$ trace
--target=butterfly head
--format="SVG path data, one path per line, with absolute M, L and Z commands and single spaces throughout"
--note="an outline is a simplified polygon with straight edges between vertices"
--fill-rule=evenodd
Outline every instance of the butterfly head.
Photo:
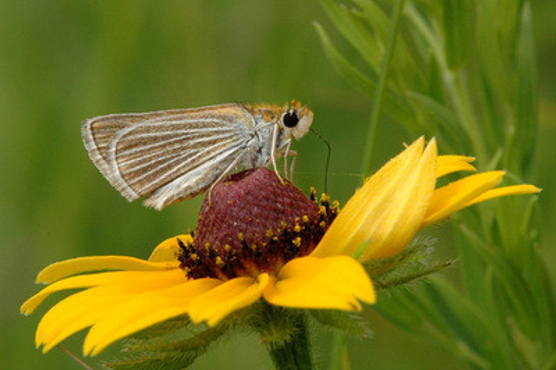
M 291 104 L 283 106 L 280 122 L 290 135 L 293 135 L 296 139 L 300 139 L 302 137 L 308 132 L 313 121 L 313 113 L 311 110 L 309 105 L 303 106 L 298 102 L 294 100 Z

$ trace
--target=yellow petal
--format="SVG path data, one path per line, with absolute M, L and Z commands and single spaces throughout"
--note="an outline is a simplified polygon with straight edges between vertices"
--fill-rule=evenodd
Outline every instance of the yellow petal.
M 391 160 L 369 179 L 365 183 L 352 197 L 337 217 L 312 254 L 316 257 L 324 257 L 342 254 L 352 255 L 357 249 L 372 236 L 368 234 L 369 222 L 375 221 L 372 217 L 373 213 L 377 219 L 380 212 L 396 192 L 400 185 L 418 162 L 424 146 L 424 139 L 420 138 L 400 154 Z
M 105 270 L 118 270 L 141 271 L 157 271 L 177 267 L 178 262 L 166 263 L 155 263 L 136 258 L 123 256 L 98 256 L 94 257 L 84 257 L 67 260 L 51 264 L 39 273 L 37 279 L 37 283 L 51 283 L 66 277 L 86 272 Z
M 53 347 L 66 338 L 83 329 L 90 326 L 103 317 L 106 313 L 123 300 L 127 299 L 134 294 L 127 289 L 111 287 L 100 287 L 91 289 L 74 294 L 61 301 L 57 304 L 44 315 L 37 328 L 35 339 L 37 348 L 44 344 L 43 352 L 47 352 Z
M 175 237 L 167 239 L 163 242 L 158 245 L 152 253 L 148 260 L 150 262 L 175 262 L 180 252 L 180 247 L 178 243 L 178 239 L 185 243 L 185 244 L 194 242 L 193 241 L 190 234 L 185 234 L 183 235 L 179 235 Z
M 541 189 L 532 185 L 525 184 L 521 185 L 508 186 L 494 189 L 487 191 L 476 197 L 470 202 L 465 205 L 465 207 L 492 199 L 506 196 L 515 195 L 531 194 L 540 193 Z
M 478 196 L 498 185 L 504 176 L 504 171 L 491 171 L 466 177 L 441 188 L 435 190 L 425 219 L 422 226 L 425 227 L 446 217 L 452 213 L 464 208 Z
M 189 302 L 196 297 L 222 284 L 221 280 L 209 278 L 192 280 L 182 284 L 169 288 L 156 290 L 134 296 L 118 305 L 96 322 L 85 339 L 84 348 L 84 354 L 96 355 L 108 346 L 117 340 L 125 337 L 163 321 L 187 313 Z
M 311 256 L 322 257 L 340 254 L 352 255 L 362 244 L 367 243 L 361 260 L 385 257 L 398 253 L 415 235 L 423 219 L 435 186 L 437 153 L 435 139 L 431 140 L 423 154 L 424 140 L 421 138 L 384 166 L 364 184 L 348 202 L 331 226 Z
M 269 281 L 269 275 L 263 272 L 257 280 L 250 277 L 240 277 L 234 278 L 198 297 L 191 301 L 188 311 L 191 318 L 194 323 L 199 323 L 206 320 L 209 326 L 214 326 L 221 320 L 232 312 L 252 304 L 256 302 L 262 295 L 262 291 Z
M 445 175 L 459 171 L 463 171 L 476 172 L 476 168 L 468 163 L 475 161 L 474 157 L 461 156 L 451 155 L 444 155 L 442 156 L 438 156 L 437 161 L 437 172 L 436 177 L 439 178 Z
M 143 286 L 145 290 L 149 287 L 157 284 L 174 285 L 182 283 L 187 279 L 183 271 L 179 269 L 172 270 L 152 271 L 122 271 L 83 275 L 68 278 L 57 282 L 45 288 L 25 302 L 21 307 L 21 312 L 28 316 L 41 303 L 50 295 L 56 292 L 69 289 L 82 288 L 86 288 L 94 286 L 111 284 L 114 285 Z
M 324 309 L 358 310 L 362 308 L 356 299 L 369 303 L 375 303 L 375 294 L 371 281 L 361 265 L 351 257 L 345 256 L 335 256 L 326 258 L 303 257 L 292 260 L 282 268 L 275 282 L 268 284 L 263 293 L 265 300 L 274 305 L 289 307 Z

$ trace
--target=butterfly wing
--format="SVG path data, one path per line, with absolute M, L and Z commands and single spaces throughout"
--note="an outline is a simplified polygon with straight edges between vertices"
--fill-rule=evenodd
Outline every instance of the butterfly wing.
M 244 155 L 248 144 L 253 136 L 254 119 L 244 107 L 238 104 L 229 104 L 202 108 L 134 114 L 111 115 L 94 118 L 85 121 L 82 127 L 83 140 L 91 158 L 97 167 L 115 188 L 130 201 L 152 193 L 145 203 L 159 209 L 175 201 L 192 197 L 206 189 L 233 163 L 237 163 L 238 157 Z

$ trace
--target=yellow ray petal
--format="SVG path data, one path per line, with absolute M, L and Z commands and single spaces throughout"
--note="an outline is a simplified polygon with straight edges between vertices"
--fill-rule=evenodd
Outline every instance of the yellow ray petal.
M 444 155 L 442 156 L 438 156 L 437 161 L 437 170 L 436 177 L 439 178 L 443 176 L 454 172 L 463 171 L 476 172 L 475 167 L 468 163 L 475 161 L 474 157 L 461 156 L 453 155 Z
M 178 238 L 185 244 L 194 242 L 189 234 L 184 234 L 171 238 L 167 239 L 158 245 L 152 253 L 148 260 L 150 262 L 175 262 L 178 255 L 180 251 L 180 247 L 178 243 Z
M 326 257 L 341 254 L 352 255 L 360 245 L 375 237 L 370 231 L 371 226 L 381 222 L 382 215 L 399 193 L 400 189 L 403 189 L 407 179 L 418 164 L 421 158 L 425 139 L 420 138 L 400 154 L 391 160 L 385 165 L 364 184 L 347 203 L 311 255 L 317 257 Z
M 221 280 L 209 278 L 192 280 L 178 286 L 157 290 L 134 296 L 130 299 L 117 306 L 101 318 L 92 328 L 86 338 L 84 345 L 84 354 L 96 355 L 115 341 L 165 320 L 187 313 L 189 302 L 194 298 L 214 288 L 223 283 Z
M 424 227 L 436 222 L 461 209 L 466 207 L 476 197 L 498 185 L 504 176 L 504 171 L 491 171 L 489 172 L 472 175 L 435 190 L 425 219 L 422 226 Z
M 370 303 L 375 303 L 375 295 L 373 287 L 368 276 L 361 265 L 351 257 L 345 256 L 336 256 L 325 258 L 319 258 L 309 257 L 297 258 L 287 263 L 281 270 L 275 282 L 267 285 L 263 292 L 265 300 L 274 305 L 289 307 L 325 309 L 359 310 L 361 307 L 357 299 Z
M 129 289 L 125 289 L 112 287 L 99 287 L 80 292 L 68 297 L 57 304 L 45 314 L 37 328 L 35 339 L 37 347 L 44 344 L 43 352 L 46 352 L 63 340 L 73 334 L 81 330 L 94 324 L 116 305 L 134 295 Z
M 269 278 L 268 274 L 264 273 L 259 276 L 258 280 L 248 277 L 239 277 L 229 280 L 212 290 L 196 298 L 190 302 L 189 315 L 194 323 L 199 323 L 206 320 L 209 326 L 214 326 L 221 320 L 232 312 L 252 304 L 261 297 L 263 288 L 269 283 Z
M 133 286 L 133 285 L 142 286 L 146 290 L 150 287 L 157 284 L 174 285 L 182 283 L 187 279 L 183 271 L 179 269 L 172 270 L 152 271 L 123 271 L 102 273 L 83 275 L 72 277 L 59 281 L 45 288 L 25 302 L 20 309 L 23 314 L 28 315 L 41 303 L 50 295 L 56 292 L 69 289 L 82 288 L 86 288 L 94 286 L 110 284 L 115 285 L 119 284 Z
M 360 259 L 364 261 L 372 259 L 388 257 L 401 252 L 414 237 L 419 229 L 424 218 L 434 191 L 436 180 L 437 149 L 434 137 L 430 142 L 417 165 L 409 175 L 400 185 L 396 192 L 388 202 L 384 204 L 382 212 L 378 215 L 370 216 L 376 220 L 369 222 L 370 227 L 369 240 Z
M 487 191 L 473 199 L 473 200 L 465 205 L 466 207 L 482 202 L 496 198 L 513 195 L 533 194 L 538 193 L 542 190 L 538 187 L 531 185 L 525 184 L 523 185 L 518 185 L 502 187 L 494 189 Z
M 404 152 L 386 165 L 364 185 L 348 203 L 331 226 L 312 255 L 321 257 L 332 253 L 341 254 L 353 254 L 360 245 L 366 244 L 361 260 L 386 257 L 400 252 L 414 236 L 421 224 L 433 193 L 436 180 L 436 167 L 437 155 L 436 142 L 432 139 L 423 154 L 422 145 L 412 145 Z
M 95 257 L 84 257 L 71 259 L 51 264 L 41 271 L 37 277 L 37 283 L 51 283 L 66 277 L 86 272 L 105 270 L 118 270 L 141 271 L 157 271 L 177 267 L 178 262 L 155 263 L 136 258 L 123 256 L 97 256 Z

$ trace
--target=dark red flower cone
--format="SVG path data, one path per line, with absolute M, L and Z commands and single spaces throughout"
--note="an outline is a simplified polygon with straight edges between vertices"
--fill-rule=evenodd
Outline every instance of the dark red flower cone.
M 199 215 L 199 220 L 194 234 L 193 245 L 182 245 L 182 266 L 192 278 L 208 277 L 229 278 L 245 275 L 256 276 L 261 272 L 275 271 L 292 258 L 309 254 L 316 246 L 336 214 L 336 207 L 330 207 L 327 196 L 323 198 L 322 206 L 318 206 L 313 192 L 310 199 L 287 180 L 280 180 L 274 172 L 265 168 L 255 168 L 233 175 L 215 186 L 206 198 Z

